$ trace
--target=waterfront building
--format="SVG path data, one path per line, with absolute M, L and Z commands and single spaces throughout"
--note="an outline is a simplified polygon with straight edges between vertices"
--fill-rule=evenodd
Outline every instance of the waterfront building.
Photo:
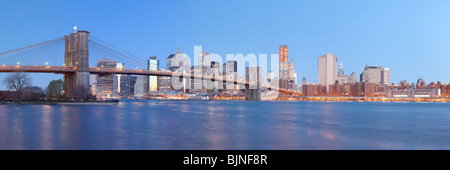
M 330 53 L 322 56 L 320 56 L 318 58 L 318 84 L 326 87 L 328 93 L 328 86 L 331 84 L 335 84 L 335 83 L 337 79 L 337 57 L 333 56 L 335 55 Z
M 404 98 L 408 97 L 417 98 L 425 98 L 436 97 L 440 97 L 441 95 L 441 89 L 414 89 L 410 88 L 412 89 L 404 89 L 400 90 L 396 89 L 391 89 L 388 91 L 389 97 Z
M 354 84 L 351 90 L 352 91 L 351 93 L 353 97 L 375 97 L 376 88 L 376 84 L 375 83 L 365 82 L 358 82 Z
M 310 84 L 305 84 L 301 86 L 302 90 L 301 90 L 303 95 L 306 96 L 326 96 L 327 92 L 327 88 L 325 86 L 321 85 L 317 85 L 313 83 L 308 83 Z
M 357 87 L 355 86 L 356 82 L 354 83 L 337 83 L 333 85 L 329 85 L 329 89 L 328 96 L 334 96 L 338 97 L 343 96 L 352 96 L 352 88 Z
M 95 79 L 95 87 L 91 88 L 96 90 L 95 95 L 96 93 L 97 97 L 104 98 L 108 98 L 112 97 L 114 88 L 114 75 L 112 74 L 108 74 L 110 75 L 94 76 L 93 75 L 93 79 Z M 97 61 L 97 67 L 104 68 L 116 68 L 117 61 L 108 59 L 107 58 L 103 58 L 103 59 Z
M 441 97 L 450 97 L 450 84 L 445 84 L 440 87 L 441 91 Z
M 158 91 L 158 76 L 148 76 L 148 88 L 149 92 L 154 92 Z M 148 65 L 147 69 L 151 71 L 158 71 L 159 69 L 159 61 L 157 57 L 155 56 L 151 56 L 147 62 Z
M 357 77 L 355 72 L 354 72 L 350 75 L 345 75 L 344 72 L 342 63 L 341 63 L 339 68 L 338 77 L 337 75 L 337 80 L 339 84 L 348 84 L 348 83 L 352 84 L 357 82 Z

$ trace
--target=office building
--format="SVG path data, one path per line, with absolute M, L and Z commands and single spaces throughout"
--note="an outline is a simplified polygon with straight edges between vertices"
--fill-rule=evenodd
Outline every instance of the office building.
M 294 64 L 292 58 L 291 60 L 288 64 L 288 89 L 293 90 L 297 90 L 297 80 L 296 76 L 297 76 L 294 70 Z
M 334 54 L 330 54 L 331 53 L 321 56 L 318 57 L 318 84 L 326 87 L 328 93 L 328 86 L 331 84 L 335 84 L 335 83 L 337 80 L 337 57 L 334 56 Z
M 121 98 L 127 98 L 134 97 L 135 87 L 136 82 L 137 78 L 137 76 L 126 75 L 122 75 L 120 81 L 120 85 L 121 87 L 120 94 L 119 94 Z
M 207 90 L 205 85 L 204 84 L 202 79 L 191 79 L 191 84 L 190 82 L 191 88 L 189 89 L 189 93 L 207 93 Z M 206 73 L 207 69 L 207 67 L 197 65 L 195 66 L 191 66 L 191 74 L 198 75 L 198 76 L 203 75 Z
M 187 66 L 189 67 L 190 65 L 190 61 L 188 57 L 183 56 L 180 50 L 179 46 L 177 46 L 177 50 L 175 54 L 171 54 L 167 57 L 166 62 L 166 69 L 171 71 L 172 72 L 173 72 L 179 69 L 180 67 Z
M 225 72 L 224 76 L 225 76 L 227 80 L 231 80 L 230 82 L 224 83 L 224 88 L 228 93 L 232 93 L 236 92 L 237 88 L 237 86 L 238 85 L 234 84 L 234 80 L 238 80 L 238 76 L 237 69 L 238 69 L 237 65 L 237 61 L 231 60 L 227 60 L 225 65 L 224 63 L 225 68 L 226 67 L 224 72 Z
M 165 92 L 167 92 L 172 91 L 171 82 L 171 77 L 163 76 L 159 76 L 157 77 L 158 81 L 158 91 Z M 161 69 L 161 71 L 166 71 L 165 69 Z
M 122 74 L 115 74 L 113 78 L 113 97 L 117 98 L 120 97 L 120 81 Z M 116 69 L 124 69 L 125 67 L 124 68 L 124 63 L 117 63 L 116 65 Z
M 367 82 L 374 83 L 378 85 L 389 85 L 390 83 L 390 69 L 388 68 L 383 68 L 379 66 L 367 66 L 367 64 L 361 75 L 360 76 L 360 82 Z
M 148 90 L 148 76 L 142 75 L 138 75 L 134 86 L 134 97 L 138 98 L 142 98 L 147 96 Z
M 148 76 L 148 88 L 149 92 L 154 92 L 158 91 L 158 77 L 156 76 Z M 155 56 L 151 56 L 147 62 L 148 66 L 148 68 L 147 69 L 151 71 L 158 71 L 159 69 L 159 61 L 157 57 Z
M 390 68 L 383 68 L 381 74 L 381 84 L 386 85 L 390 85 L 390 79 L 391 75 Z
M 110 75 L 94 76 L 92 77 L 96 79 L 95 84 L 96 87 L 91 88 L 96 90 L 95 95 L 96 93 L 97 97 L 104 98 L 110 98 L 113 96 L 114 86 L 114 75 L 112 74 L 108 74 Z M 103 58 L 103 59 L 97 61 L 97 67 L 104 68 L 116 68 L 117 61 L 108 59 L 107 58 Z
M 197 57 L 198 57 L 198 63 L 197 63 L 199 66 L 210 67 L 211 61 L 211 54 L 208 52 L 204 51 L 200 51 Z
M 279 48 L 279 88 L 285 89 L 289 89 L 289 74 L 288 55 L 288 46 L 286 45 L 281 45 Z

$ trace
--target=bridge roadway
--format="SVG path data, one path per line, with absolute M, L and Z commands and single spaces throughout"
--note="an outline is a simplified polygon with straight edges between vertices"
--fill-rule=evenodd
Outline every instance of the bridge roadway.
M 210 79 L 213 81 L 220 81 L 234 83 L 234 84 L 249 85 L 249 82 L 245 81 L 241 81 L 228 79 L 220 77 L 216 80 L 215 76 L 210 76 L 198 75 L 187 73 L 177 75 L 176 73 L 168 71 L 155 71 L 140 69 L 124 69 L 108 68 L 90 67 L 89 69 L 91 74 L 96 74 L 100 75 L 109 74 L 124 74 L 139 75 L 162 76 L 170 77 L 174 76 L 185 77 L 189 77 L 193 79 Z M 0 72 L 20 72 L 41 73 L 45 73 L 66 74 L 75 73 L 78 67 L 54 66 L 41 66 L 37 65 L 33 66 L 19 65 L 2 65 L 0 68 Z M 282 92 L 289 93 L 293 94 L 296 93 L 295 91 L 269 87 L 273 90 L 278 90 Z M 266 89 L 267 87 L 262 86 Z

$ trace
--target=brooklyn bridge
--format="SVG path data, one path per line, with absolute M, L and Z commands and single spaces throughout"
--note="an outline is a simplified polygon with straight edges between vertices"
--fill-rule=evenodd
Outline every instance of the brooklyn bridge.
M 105 42 L 93 36 L 91 36 L 89 31 L 77 31 L 76 33 L 72 33 L 63 37 L 48 41 L 13 50 L 1 53 L 0 56 L 11 54 L 30 49 L 35 48 L 58 41 L 65 41 L 64 54 L 64 62 L 63 66 L 35 64 L 20 64 L 20 61 L 15 64 L 4 64 L 0 65 L 0 72 L 19 72 L 42 73 L 46 73 L 63 74 L 64 82 L 68 84 L 68 89 L 65 95 L 69 98 L 77 100 L 81 100 L 90 93 L 90 75 L 93 74 L 101 75 L 116 74 L 141 75 L 160 76 L 199 79 L 244 85 L 246 88 L 246 100 L 261 100 L 261 89 L 264 88 L 278 91 L 284 94 L 293 95 L 297 93 L 291 90 L 270 86 L 261 85 L 261 77 L 259 69 L 255 68 L 246 68 L 246 81 L 239 81 L 236 79 L 230 79 L 220 76 L 185 73 L 176 73 L 169 71 L 155 71 L 144 69 L 123 69 L 113 68 L 89 67 L 90 47 L 103 51 L 109 54 L 136 62 L 143 63 L 139 58 L 133 58 L 111 49 L 104 46 L 97 42 Z M 107 51 L 101 49 L 102 47 L 111 50 Z M 257 72 L 247 70 L 250 70 L 258 70 Z M 90 43 L 96 46 L 90 46 L 89 43 Z M 91 37 L 95 40 L 90 40 Z

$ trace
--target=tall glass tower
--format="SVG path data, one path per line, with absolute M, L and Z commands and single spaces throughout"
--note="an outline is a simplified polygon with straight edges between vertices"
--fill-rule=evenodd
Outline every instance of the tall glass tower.
M 156 92 L 158 89 L 158 77 L 156 76 L 148 76 L 148 86 L 149 92 Z M 148 70 L 153 71 L 158 71 L 159 69 L 159 61 L 157 57 L 155 56 L 151 56 L 148 61 Z

